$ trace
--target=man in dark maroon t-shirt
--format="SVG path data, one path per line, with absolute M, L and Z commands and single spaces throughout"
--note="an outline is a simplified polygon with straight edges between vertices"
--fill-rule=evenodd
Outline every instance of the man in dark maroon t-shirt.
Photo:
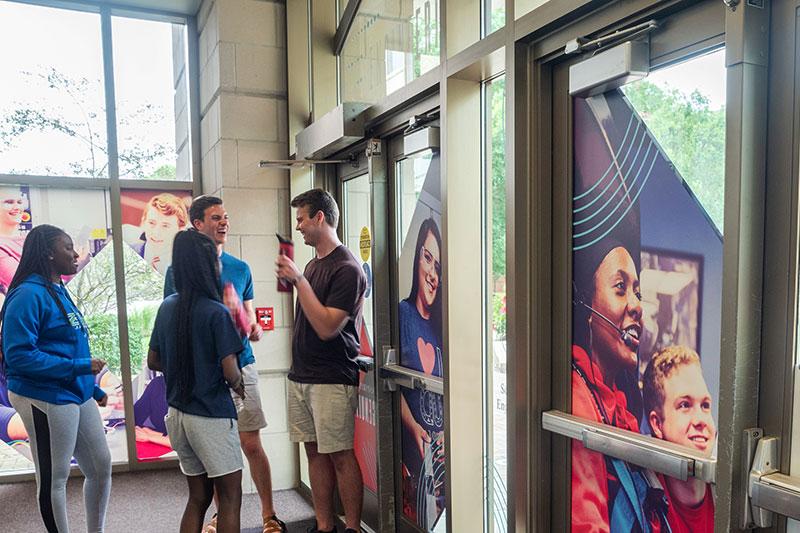
M 292 366 L 289 374 L 288 407 L 291 441 L 304 443 L 309 465 L 309 473 L 317 523 L 315 531 L 320 533 L 335 531 L 333 501 L 334 483 L 338 486 L 345 512 L 347 533 L 359 532 L 363 492 L 361 472 L 353 450 L 355 415 L 357 405 L 359 332 L 366 280 L 359 263 L 352 254 L 340 241 L 336 232 L 339 215 L 338 207 L 331 195 L 319 188 L 300 194 L 290 203 L 296 210 L 297 230 L 303 235 L 305 243 L 315 248 L 316 258 L 310 261 L 302 273 L 294 262 L 286 256 L 280 254 L 276 261 L 278 277 L 289 281 L 298 292 L 292 346 Z

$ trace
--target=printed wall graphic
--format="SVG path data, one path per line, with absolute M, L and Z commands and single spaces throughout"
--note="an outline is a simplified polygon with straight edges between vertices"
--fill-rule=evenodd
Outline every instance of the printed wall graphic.
M 354 445 L 354 452 L 361 468 L 362 478 L 365 487 L 377 494 L 377 433 L 375 395 L 375 376 L 374 372 L 367 373 L 363 371 L 359 373 L 358 404 L 355 420 Z M 359 355 L 374 358 L 370 336 L 368 329 L 362 319 L 359 331 L 360 346 Z
M 572 411 L 581 417 L 685 445 L 710 456 L 716 453 L 715 400 L 718 396 L 720 322 L 706 310 L 720 310 L 721 286 L 705 280 L 722 277 L 722 238 L 679 174 L 620 90 L 574 102 L 573 283 Z M 711 489 L 698 480 L 679 481 L 585 449 L 580 442 L 572 441 L 572 531 L 713 531 L 714 504 Z
M 643 322 L 643 331 L 639 349 L 640 359 L 640 374 L 643 374 L 650 361 L 649 356 L 673 345 L 680 345 L 699 351 L 699 338 L 701 319 L 700 311 L 702 264 L 702 256 L 677 253 L 672 251 L 643 248 L 641 252 L 641 270 L 640 275 L 642 298 Z
M 408 159 L 401 162 L 400 185 L 403 200 L 414 198 L 413 213 L 409 220 L 403 220 L 402 228 L 407 229 L 402 242 L 399 271 L 401 300 L 398 307 L 400 359 L 400 365 L 441 378 L 443 369 L 442 352 L 442 276 L 441 261 L 442 241 L 440 229 L 441 219 L 439 163 L 438 155 L 433 157 Z M 444 416 L 443 396 L 426 390 L 402 389 L 400 408 L 402 443 L 402 481 L 403 513 L 425 531 L 433 531 L 441 521 L 445 509 Z M 405 204 L 400 213 L 412 212 Z
M 342 219 L 344 230 L 344 242 L 354 256 L 361 259 L 361 268 L 365 272 L 367 284 L 362 309 L 362 322 L 357 326 L 359 335 L 359 355 L 374 358 L 372 335 L 374 328 L 373 318 L 374 314 L 372 294 L 374 280 L 371 275 L 371 254 L 372 240 L 369 226 L 372 212 L 372 202 L 371 187 L 368 174 L 363 174 L 343 182 L 343 202 Z M 377 460 L 376 391 L 375 381 L 376 377 L 375 372 L 368 372 L 359 371 L 358 406 L 355 418 L 354 453 L 359 464 L 364 487 L 375 494 L 378 489 Z
M 93 355 L 107 361 L 108 365 L 104 371 L 96 376 L 96 383 L 108 393 L 109 401 L 107 407 L 98 407 L 104 423 L 113 462 L 119 463 L 127 461 L 124 403 L 118 345 L 114 341 L 117 331 L 114 278 L 108 193 L 101 190 L 68 190 L 22 186 L 1 186 L 0 194 L 0 304 L 5 298 L 6 291 L 17 269 L 26 236 L 35 225 L 50 224 L 62 228 L 69 234 L 79 255 L 79 270 L 76 275 L 63 278 L 71 297 L 84 316 L 90 335 L 90 344 Z M 33 471 L 33 466 L 27 434 L 9 400 L 4 375 L 0 374 L 0 473 Z
M 149 370 L 146 365 L 147 347 L 157 311 L 163 297 L 164 277 L 172 259 L 172 245 L 175 234 L 189 227 L 188 209 L 191 203 L 192 191 L 171 191 L 126 189 L 121 191 L 122 223 L 122 236 L 127 246 L 124 253 L 126 266 L 126 288 L 128 299 L 128 326 L 129 330 L 137 456 L 140 461 L 151 461 L 173 456 L 164 420 L 167 409 L 165 380 L 161 373 Z
M 172 242 L 176 233 L 189 227 L 188 208 L 192 200 L 191 191 L 166 191 L 138 190 L 123 190 L 121 194 L 123 240 L 135 249 L 136 253 L 163 276 L 171 263 Z

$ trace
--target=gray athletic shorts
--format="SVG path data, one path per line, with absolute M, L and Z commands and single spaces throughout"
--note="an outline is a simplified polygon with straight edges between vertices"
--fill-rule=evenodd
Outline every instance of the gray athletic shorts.
M 358 402 L 358 387 L 340 384 L 311 384 L 299 383 L 288 380 L 288 414 L 290 430 L 290 441 L 295 442 L 316 442 L 318 453 L 332 453 L 345 450 L 353 449 L 355 415 Z
M 182 472 L 189 477 L 205 474 L 210 478 L 218 477 L 244 469 L 236 418 L 213 418 L 194 415 L 182 412 L 170 406 L 165 420 L 171 445 L 178 455 Z
M 230 391 L 237 410 L 239 432 L 257 431 L 267 426 L 267 423 L 261 402 L 259 386 L 259 379 L 258 372 L 254 363 L 247 365 L 241 369 L 241 372 L 245 390 L 245 398 L 243 401 L 236 392 Z

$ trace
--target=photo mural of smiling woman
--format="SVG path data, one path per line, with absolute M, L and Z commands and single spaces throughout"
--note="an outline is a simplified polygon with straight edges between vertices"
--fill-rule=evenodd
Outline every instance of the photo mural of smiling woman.
M 0 293 L 5 294 L 19 263 L 25 238 L 25 236 L 20 230 L 27 205 L 27 199 L 20 187 L 0 187 Z
M 405 367 L 440 379 L 444 374 L 442 320 L 444 278 L 441 265 L 443 244 L 440 228 L 441 220 L 439 158 L 437 153 L 428 153 L 420 157 L 403 159 L 400 164 L 399 194 L 401 198 L 401 215 L 402 241 L 398 267 L 400 299 L 397 310 L 399 333 L 399 364 Z M 406 517 L 424 531 L 442 531 L 446 527 L 445 510 L 445 423 L 444 396 L 428 390 L 401 388 L 399 400 L 401 441 L 402 511 Z
M 640 238 L 638 205 L 634 203 L 625 187 L 612 186 L 605 199 L 625 206 L 623 219 L 608 232 L 583 247 L 579 244 L 574 247 L 573 264 L 572 413 L 577 416 L 639 433 L 638 418 L 631 412 L 625 392 L 628 383 L 635 382 L 640 341 L 642 334 L 642 312 L 640 280 Z M 648 492 L 650 485 L 645 472 L 624 462 L 587 449 L 579 441 L 572 441 L 572 531 L 649 531 L 659 528 L 666 519 L 666 506 L 647 505 L 639 494 Z M 575 180 L 576 205 L 580 206 L 593 184 L 582 178 L 597 175 L 593 165 L 602 163 L 594 159 L 586 162 L 576 161 Z M 579 221 L 581 211 L 574 217 Z

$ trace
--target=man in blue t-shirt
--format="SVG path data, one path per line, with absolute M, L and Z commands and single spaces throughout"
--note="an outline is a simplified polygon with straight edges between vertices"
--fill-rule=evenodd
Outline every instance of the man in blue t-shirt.
M 229 232 L 229 218 L 221 198 L 204 195 L 194 199 L 189 211 L 190 222 L 193 228 L 211 238 L 216 244 L 219 251 L 221 268 L 220 276 L 224 287 L 231 284 L 246 314 L 247 334 L 242 337 L 244 348 L 239 355 L 239 363 L 245 387 L 245 397 L 243 401 L 238 395 L 232 395 L 238 414 L 238 427 L 242 449 L 248 461 L 252 477 L 261 501 L 264 532 L 275 533 L 286 531 L 285 524 L 276 518 L 273 503 L 270 464 L 260 439 L 260 430 L 267 425 L 261 403 L 255 359 L 250 343 L 261 338 L 262 331 L 256 320 L 253 304 L 253 281 L 249 265 L 222 250 Z M 170 267 L 166 274 L 164 293 L 165 298 L 175 292 L 173 275 Z M 224 300 L 227 307 L 236 313 L 236 302 L 231 302 L 225 295 Z M 210 526 L 216 527 L 215 518 Z

